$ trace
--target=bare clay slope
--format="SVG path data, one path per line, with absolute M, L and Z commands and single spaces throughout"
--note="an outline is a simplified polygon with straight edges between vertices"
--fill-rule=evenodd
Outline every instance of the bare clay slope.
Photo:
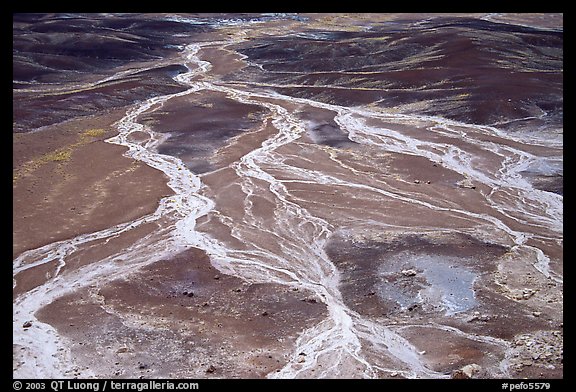
M 17 196 L 15 229 L 20 239 L 14 261 L 14 374 L 20 377 L 465 378 L 563 378 L 563 327 L 562 66 L 562 31 L 533 16 L 450 15 L 157 15 L 91 15 L 97 27 L 87 27 L 84 16 L 46 15 L 15 20 L 19 40 L 30 44 L 27 28 L 53 43 L 58 31 L 96 34 L 105 43 L 123 54 L 96 66 L 99 75 L 50 72 L 15 81 L 15 101 L 29 103 L 37 115 L 14 114 L 16 133 L 42 119 L 48 108 L 55 108 L 45 121 L 56 124 L 19 137 L 14 183 Z M 56 213 L 69 224 L 58 232 L 45 217 Z M 21 235 L 35 224 L 37 249 Z M 101 192 L 70 193 L 76 183 Z M 71 57 L 90 62 L 92 53 L 79 51 Z M 79 104 L 58 108 L 58 96 Z M 49 183 L 57 172 L 63 180 Z

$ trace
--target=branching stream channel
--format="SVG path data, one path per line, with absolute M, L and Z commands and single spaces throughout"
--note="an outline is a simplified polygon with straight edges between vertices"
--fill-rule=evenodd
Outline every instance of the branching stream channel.
M 227 40 L 190 44 L 181 51 L 181 62 L 189 70 L 174 77 L 188 90 L 152 98 L 132 106 L 116 125 L 118 134 L 106 142 L 127 147 L 126 155 L 163 172 L 174 194 L 161 200 L 156 211 L 139 219 L 23 252 L 14 262 L 14 288 L 19 273 L 48 263 L 56 266 L 52 275 L 42 284 L 14 299 L 13 336 L 15 345 L 25 347 L 14 377 L 68 377 L 76 361 L 67 341 L 53 326 L 38 319 L 36 312 L 58 298 L 85 287 L 96 292 L 101 285 L 194 247 L 205 252 L 218 272 L 240 278 L 248 284 L 272 283 L 305 293 L 326 308 L 325 316 L 301 330 L 281 366 L 264 375 L 269 378 L 330 377 L 364 377 L 449 378 L 451 370 L 434 358 L 434 347 L 425 350 L 418 336 L 434 329 L 429 339 L 461 342 L 490 351 L 489 359 L 474 358 L 489 376 L 510 377 L 515 351 L 514 338 L 482 329 L 466 330 L 460 327 L 487 310 L 517 301 L 513 296 L 524 288 L 505 282 L 510 264 L 521 263 L 541 285 L 562 285 L 562 274 L 549 255 L 562 245 L 563 196 L 537 189 L 521 173 L 534 166 L 555 163 L 558 157 L 547 153 L 559 147 L 554 141 L 522 138 L 490 126 L 468 124 L 434 116 L 401 113 L 371 105 L 349 107 L 281 94 L 262 83 L 219 80 L 205 49 L 226 49 L 243 41 L 242 33 Z M 241 104 L 257 106 L 265 113 L 259 126 L 250 132 L 262 137 L 251 149 L 218 170 L 230 183 L 215 185 L 216 172 L 194 174 L 180 158 L 158 153 L 158 148 L 170 134 L 156 132 L 140 119 L 160 109 L 173 100 L 205 92 L 215 93 Z M 365 295 L 395 304 L 395 312 L 376 314 L 354 299 L 354 270 L 337 250 L 347 246 L 364 251 L 380 252 L 379 267 L 369 267 L 376 280 Z M 158 227 L 128 246 L 95 262 L 68 269 L 69 259 L 90 248 L 106 246 L 107 242 L 152 223 Z M 504 249 L 492 256 L 490 269 L 474 264 L 474 254 L 432 254 L 444 242 L 453 247 L 457 238 Z M 346 136 L 348 149 L 314 143 L 315 113 L 329 118 Z M 419 177 L 389 168 L 403 162 L 429 165 Z M 500 288 L 501 302 L 477 294 L 479 284 Z M 417 304 L 423 312 L 416 322 L 407 316 Z M 93 369 L 83 368 L 76 373 L 85 377 L 98 376 Z M 448 174 L 427 180 L 426 169 Z M 420 282 L 410 290 L 400 285 L 401 281 Z M 398 244 L 416 238 L 416 249 Z M 241 55 L 238 63 L 254 66 Z M 32 326 L 30 332 L 22 329 L 25 322 Z M 225 205 L 235 199 L 235 208 Z M 377 161 L 381 166 L 370 170 Z

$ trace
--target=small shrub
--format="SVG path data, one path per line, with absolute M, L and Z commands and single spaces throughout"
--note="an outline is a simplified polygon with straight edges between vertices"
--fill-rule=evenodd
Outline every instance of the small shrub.
M 91 129 L 84 131 L 82 134 L 82 136 L 87 137 L 99 137 L 104 135 L 107 131 L 104 129 Z
M 58 162 L 67 161 L 70 159 L 72 152 L 70 149 L 61 149 L 44 155 L 41 160 L 43 161 L 47 161 Z

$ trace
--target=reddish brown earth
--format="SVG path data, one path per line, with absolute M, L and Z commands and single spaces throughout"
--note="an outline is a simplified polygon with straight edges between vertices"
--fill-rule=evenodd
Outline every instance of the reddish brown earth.
M 133 274 L 129 278 L 114 280 L 101 288 L 90 287 L 57 300 L 42 310 L 39 316 L 74 341 L 72 351 L 80 358 L 87 358 L 78 365 L 105 378 L 137 378 L 141 376 L 160 378 L 198 378 L 207 377 L 261 378 L 286 364 L 288 353 L 302 327 L 314 320 L 324 316 L 325 309 L 320 303 L 307 301 L 306 293 L 276 285 L 250 284 L 232 276 L 222 274 L 212 266 L 204 253 L 196 249 L 191 249 L 169 260 L 162 260 Z M 95 351 L 99 354 L 98 358 L 92 356 Z

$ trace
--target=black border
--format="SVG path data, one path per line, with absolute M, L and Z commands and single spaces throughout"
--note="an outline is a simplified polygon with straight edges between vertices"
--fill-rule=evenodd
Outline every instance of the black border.
M 272 12 L 436 12 L 551 12 L 564 14 L 564 28 L 570 35 L 571 29 L 569 14 L 563 11 L 570 3 L 566 2 L 560 3 L 523 2 L 520 6 L 504 2 L 492 3 L 480 2 L 464 4 L 429 2 L 411 5 L 399 2 L 344 2 L 316 3 L 309 0 L 305 2 L 271 2 L 267 4 L 239 2 L 219 4 L 215 2 L 175 2 L 161 5 L 142 2 L 132 4 L 117 2 L 113 5 L 99 2 L 56 2 L 33 3 L 10 0 L 3 4 L 4 27 L 7 31 L 12 25 L 11 15 L 16 12 L 101 12 L 105 11 L 122 12 L 197 12 L 201 13 L 214 12 L 237 13 Z M 541 379 L 475 379 L 463 380 L 441 379 L 387 379 L 373 380 L 347 379 L 319 380 L 315 379 L 297 380 L 209 379 L 185 380 L 192 382 L 197 382 L 201 391 L 218 389 L 287 387 L 292 388 L 321 388 L 375 390 L 390 387 L 395 389 L 406 388 L 423 391 L 430 388 L 462 392 L 469 388 L 480 388 L 484 391 L 504 391 L 503 384 L 550 383 L 550 391 L 564 390 L 568 385 L 573 385 L 571 349 L 574 341 L 570 333 L 565 333 L 565 351 L 564 378 L 551 380 Z M 49 385 L 52 380 L 38 379 L 14 379 L 11 371 L 5 365 L 6 377 L 14 391 L 14 381 L 42 383 L 47 387 L 43 390 L 52 390 Z M 4 183 L 11 184 L 12 173 L 7 171 L 11 166 L 12 151 L 2 155 L 6 178 Z M 565 139 L 565 167 L 572 168 L 572 156 L 569 142 L 572 136 L 569 132 Z M 565 203 L 566 222 L 576 217 L 572 203 Z M 572 190 L 571 181 L 567 181 L 564 190 L 564 197 L 571 201 Z M 6 281 L 2 288 L 7 291 L 11 286 L 11 267 L 6 273 Z M 571 89 L 567 88 L 564 97 L 567 107 L 572 107 Z M 564 69 L 573 70 L 570 60 L 570 47 L 565 47 L 565 55 L 569 65 Z M 137 379 L 116 379 L 112 381 L 125 383 L 146 381 Z M 6 77 L 6 90 L 12 92 L 12 81 Z M 564 266 L 569 275 L 572 268 L 569 258 Z M 99 382 L 101 392 L 103 380 L 83 379 L 87 382 Z M 4 47 L 6 51 L 12 50 L 12 39 Z M 573 292 L 568 292 L 568 303 L 573 303 Z M 565 233 L 570 238 L 570 228 L 564 223 Z M 571 323 L 569 318 L 565 317 L 564 324 L 570 327 Z M 570 87 L 571 72 L 565 80 Z M 7 41 L 11 35 L 6 31 L 3 36 Z M 12 353 L 11 344 L 6 343 L 6 349 Z M 158 382 L 178 380 L 160 379 L 153 379 Z M 527 387 L 519 390 L 535 390 Z M 454 10 L 454 6 L 465 9 Z M 569 125 L 571 116 L 566 117 Z M 570 127 L 563 127 L 570 132 Z M 4 298 L 9 298 L 8 291 Z

